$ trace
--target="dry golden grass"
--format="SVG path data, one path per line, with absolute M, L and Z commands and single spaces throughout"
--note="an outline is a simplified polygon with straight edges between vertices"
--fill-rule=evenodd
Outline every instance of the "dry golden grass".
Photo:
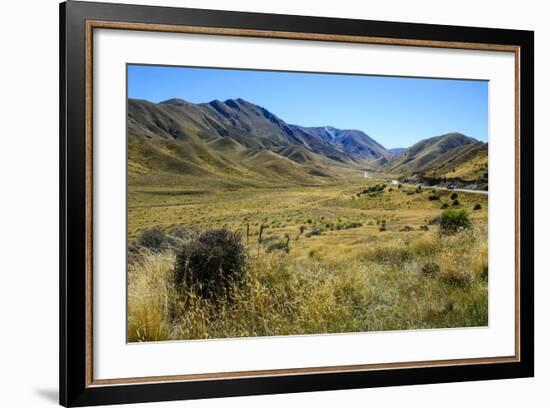
M 128 335 L 130 341 L 143 341 L 285 335 L 477 326 L 487 325 L 487 256 L 486 233 L 482 227 L 472 232 L 464 232 L 455 236 L 441 237 L 434 231 L 415 238 L 399 239 L 379 238 L 356 249 L 352 257 L 342 253 L 336 248 L 321 248 L 318 256 L 294 257 L 281 251 L 270 253 L 262 251 L 257 255 L 254 247 L 247 265 L 245 284 L 234 288 L 232 300 L 205 300 L 196 295 L 192 289 L 177 289 L 172 281 L 173 255 L 169 253 L 147 253 L 140 262 L 131 265 L 128 278 L 128 312 L 129 316 Z M 430 269 L 425 264 L 437 265 Z
M 212 181 L 157 186 L 129 184 L 128 240 L 134 241 L 144 229 L 158 227 L 165 231 L 175 227 L 198 232 L 208 229 L 225 227 L 242 233 L 249 254 L 244 285 L 234 289 L 233 301 L 214 301 L 202 299 L 191 289 L 176 289 L 171 279 L 175 256 L 169 251 L 159 253 L 147 252 L 128 266 L 128 339 L 132 341 L 220 338 L 233 337 L 481 326 L 487 325 L 488 316 L 487 271 L 487 196 L 458 192 L 460 207 L 469 210 L 474 223 L 474 230 L 451 236 L 439 236 L 437 226 L 430 221 L 440 215 L 442 203 L 451 203 L 450 192 L 425 189 L 419 194 L 414 194 L 415 186 L 387 186 L 385 192 L 374 196 L 356 196 L 357 192 L 382 181 L 352 178 L 315 186 L 279 186 L 247 188 L 229 188 Z M 285 241 L 288 234 L 288 251 L 278 250 L 267 242 Z M 258 244 L 258 233 L 263 224 L 263 244 Z M 438 194 L 440 200 L 428 200 L 429 194 Z M 472 211 L 473 205 L 480 203 L 482 210 Z M 250 234 L 246 239 L 247 224 Z M 386 230 L 380 231 L 382 222 Z
M 172 283 L 171 275 L 175 259 L 174 253 L 166 252 L 161 254 L 151 253 L 144 254 L 139 263 L 129 264 L 128 271 L 128 331 L 130 342 L 135 339 L 148 340 L 166 339 L 171 338 L 169 313 L 171 303 L 179 296 Z
M 464 180 L 475 180 L 479 178 L 484 176 L 484 174 L 488 172 L 488 163 L 487 152 L 481 153 L 457 166 L 453 170 L 443 174 L 443 177 L 452 178 L 456 177 L 460 178 Z

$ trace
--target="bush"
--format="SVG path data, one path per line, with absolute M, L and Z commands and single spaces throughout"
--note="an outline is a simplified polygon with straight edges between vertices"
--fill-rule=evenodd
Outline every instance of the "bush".
M 443 203 L 441 207 L 441 209 L 447 209 L 448 207 L 448 203 Z
M 308 257 L 312 259 L 319 259 L 319 254 L 314 250 L 312 249 L 308 251 Z
M 191 238 L 193 236 L 193 232 L 180 226 L 174 226 L 169 229 L 168 228 L 167 234 L 172 236 L 183 240 L 187 240 Z
M 428 199 L 431 201 L 435 201 L 440 199 L 439 195 L 435 194 L 432 194 L 428 196 Z
M 434 276 L 435 274 L 439 273 L 441 268 L 440 268 L 439 264 L 433 261 L 427 261 L 421 268 L 422 275 L 423 274 L 429 276 Z
M 479 203 L 476 203 L 473 208 L 473 210 L 481 210 L 482 207 L 481 206 Z
M 441 215 L 440 228 L 440 232 L 444 234 L 452 234 L 468 229 L 472 227 L 472 222 L 469 215 L 466 210 L 462 209 L 458 210 L 452 209 L 443 211 Z
M 400 232 L 409 232 L 414 230 L 413 228 L 407 225 L 404 226 L 399 229 Z
M 272 252 L 277 250 L 281 250 L 287 252 L 285 253 L 289 253 L 289 244 L 290 238 L 287 234 L 284 238 L 274 237 L 268 241 L 266 239 L 266 252 Z
M 382 220 L 379 225 L 379 231 L 382 232 L 383 232 L 387 230 L 386 225 L 386 221 L 384 220 Z
M 458 198 L 458 194 L 455 192 L 453 192 L 450 197 L 451 200 L 454 200 Z
M 455 205 L 455 207 L 460 205 L 460 202 L 456 199 L 455 199 L 452 204 L 454 207 Z
M 421 225 L 420 228 L 420 230 L 424 231 L 428 231 L 429 229 L 428 225 Z
M 377 184 L 364 189 L 359 193 L 364 194 L 366 194 L 370 196 L 372 196 L 376 195 L 380 193 L 383 193 L 386 187 L 386 185 L 384 184 Z
M 309 232 L 305 234 L 306 237 L 317 236 L 322 235 L 322 231 L 320 229 L 316 228 L 315 228 Z
M 165 240 L 165 234 L 158 226 L 153 228 L 142 231 L 138 239 L 138 243 L 142 246 L 155 251 L 159 251 L 163 248 L 163 244 Z
M 216 298 L 228 293 L 233 283 L 241 283 L 244 279 L 244 268 L 246 260 L 246 251 L 238 232 L 233 232 L 224 228 L 209 230 L 202 233 L 196 238 L 189 241 L 183 245 L 177 255 L 174 271 L 174 278 L 177 285 L 192 288 L 203 298 Z

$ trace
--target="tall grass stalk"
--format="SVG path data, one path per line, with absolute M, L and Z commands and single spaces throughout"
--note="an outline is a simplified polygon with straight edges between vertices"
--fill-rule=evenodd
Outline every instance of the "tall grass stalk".
M 244 283 L 232 289 L 233 297 L 216 300 L 202 298 L 191 287 L 175 288 L 172 275 L 175 258 L 170 252 L 148 252 L 136 263 L 129 266 L 128 281 L 128 337 L 130 341 L 193 339 L 306 334 L 480 326 L 486 326 L 488 321 L 487 292 L 487 239 L 485 231 L 478 229 L 444 237 L 435 232 L 423 233 L 420 237 L 409 239 L 385 239 L 386 235 L 364 246 L 353 256 L 342 254 L 335 248 L 323 248 L 323 257 L 293 258 L 283 251 L 263 252 L 250 256 L 246 267 Z M 434 272 L 425 273 L 426 268 Z

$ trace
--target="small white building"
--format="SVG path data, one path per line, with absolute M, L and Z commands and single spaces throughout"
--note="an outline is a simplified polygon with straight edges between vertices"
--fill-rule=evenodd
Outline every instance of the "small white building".
M 364 178 L 368 178 L 368 173 L 366 169 L 364 172 Z

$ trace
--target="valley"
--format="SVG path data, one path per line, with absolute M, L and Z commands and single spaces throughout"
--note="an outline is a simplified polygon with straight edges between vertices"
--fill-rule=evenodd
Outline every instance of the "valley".
M 159 104 L 130 99 L 128 114 L 128 228 L 129 254 L 128 277 L 128 334 L 130 341 L 175 340 L 300 334 L 484 326 L 488 323 L 488 242 L 487 145 L 456 132 L 426 139 L 405 150 L 390 151 L 362 131 L 291 125 L 265 109 L 241 99 L 194 104 L 176 98 Z M 182 293 L 171 279 L 180 249 L 192 244 L 203 232 L 222 229 L 237 233 L 246 253 L 245 284 L 231 289 L 231 299 L 215 300 L 202 298 L 191 288 Z M 441 218 L 447 213 L 467 215 L 465 228 L 446 234 Z M 461 190 L 459 180 L 477 187 L 473 191 Z M 449 183 L 456 183 L 456 190 L 447 189 Z

